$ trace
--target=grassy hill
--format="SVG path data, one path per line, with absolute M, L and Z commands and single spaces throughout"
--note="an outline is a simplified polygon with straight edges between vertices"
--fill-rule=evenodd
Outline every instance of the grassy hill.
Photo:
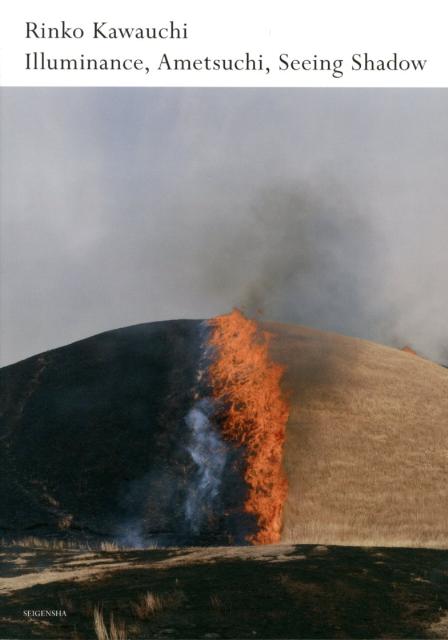
M 405 352 L 362 340 L 291 325 L 269 323 L 265 326 L 276 335 L 271 348 L 273 357 L 287 365 L 283 384 L 290 396 L 291 408 L 285 451 L 285 466 L 289 481 L 289 492 L 284 515 L 283 542 L 359 545 L 448 547 L 448 369 Z
M 200 323 L 196 321 L 172 321 L 140 325 L 108 332 L 28 359 L 1 370 L 0 421 L 0 535 L 120 537 L 129 545 L 138 532 L 180 541 L 186 487 L 195 471 L 187 451 L 185 416 L 192 405 L 200 348 Z M 289 483 L 282 538 L 284 543 L 428 547 L 448 548 L 448 370 L 417 356 L 361 340 L 287 324 L 265 323 L 274 336 L 271 349 L 273 359 L 285 364 L 284 386 L 291 404 L 284 461 Z M 209 532 L 217 539 L 241 521 L 239 489 L 226 472 L 223 487 L 223 506 L 235 510 L 235 523 L 222 532 L 218 521 Z

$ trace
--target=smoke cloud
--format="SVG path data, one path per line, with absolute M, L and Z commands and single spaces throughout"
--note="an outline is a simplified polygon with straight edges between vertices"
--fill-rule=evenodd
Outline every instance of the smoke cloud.
M 206 398 L 197 402 L 195 406 L 189 412 L 186 418 L 186 423 L 190 433 L 190 441 L 187 449 L 196 468 L 194 475 L 188 486 L 185 505 L 185 514 L 190 533 L 196 535 L 201 532 L 205 520 L 216 517 L 223 472 L 226 464 L 227 454 L 227 449 L 212 421 L 213 411 L 213 403 L 211 399 Z
M 448 90 L 277 90 L 9 89 L 1 89 L 1 276 L 0 343 L 3 364 L 112 328 L 140 322 L 183 317 L 211 317 L 239 304 L 252 314 L 260 309 L 267 319 L 296 322 L 401 347 L 407 343 L 426 356 L 448 362 L 446 274 L 448 270 L 447 233 Z

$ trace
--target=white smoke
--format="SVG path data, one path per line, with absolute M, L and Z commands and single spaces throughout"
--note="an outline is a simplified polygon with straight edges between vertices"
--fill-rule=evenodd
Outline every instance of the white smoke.
M 131 522 L 127 522 L 121 525 L 116 533 L 117 542 L 120 546 L 129 547 L 136 549 L 142 549 L 148 545 L 148 541 L 144 539 L 142 523 L 138 520 Z
M 198 401 L 188 413 L 185 419 L 186 424 L 190 431 L 190 441 L 187 449 L 196 467 L 196 471 L 188 489 L 185 505 L 185 516 L 191 533 L 196 534 L 200 533 L 205 520 L 214 514 L 219 501 L 219 493 L 227 457 L 227 446 L 222 440 L 212 418 L 214 410 L 212 399 L 206 398 Z

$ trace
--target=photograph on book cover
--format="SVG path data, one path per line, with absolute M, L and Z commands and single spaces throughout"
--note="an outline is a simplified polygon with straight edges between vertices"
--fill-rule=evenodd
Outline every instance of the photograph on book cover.
M 26 88 L 3 87 L 0 93 L 1 151 L 0 639 L 134 640 L 154 638 L 430 638 L 448 636 L 448 362 L 447 315 L 448 89 Z

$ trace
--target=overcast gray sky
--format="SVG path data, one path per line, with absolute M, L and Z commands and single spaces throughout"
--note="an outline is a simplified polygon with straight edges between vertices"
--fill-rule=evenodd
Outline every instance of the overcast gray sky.
M 300 323 L 400 346 L 410 344 L 433 359 L 448 361 L 448 247 L 448 90 L 308 89 L 1 89 L 1 295 L 0 340 L 2 365 L 98 332 L 140 322 L 177 318 L 202 318 L 230 310 L 233 304 L 263 311 L 266 318 Z

